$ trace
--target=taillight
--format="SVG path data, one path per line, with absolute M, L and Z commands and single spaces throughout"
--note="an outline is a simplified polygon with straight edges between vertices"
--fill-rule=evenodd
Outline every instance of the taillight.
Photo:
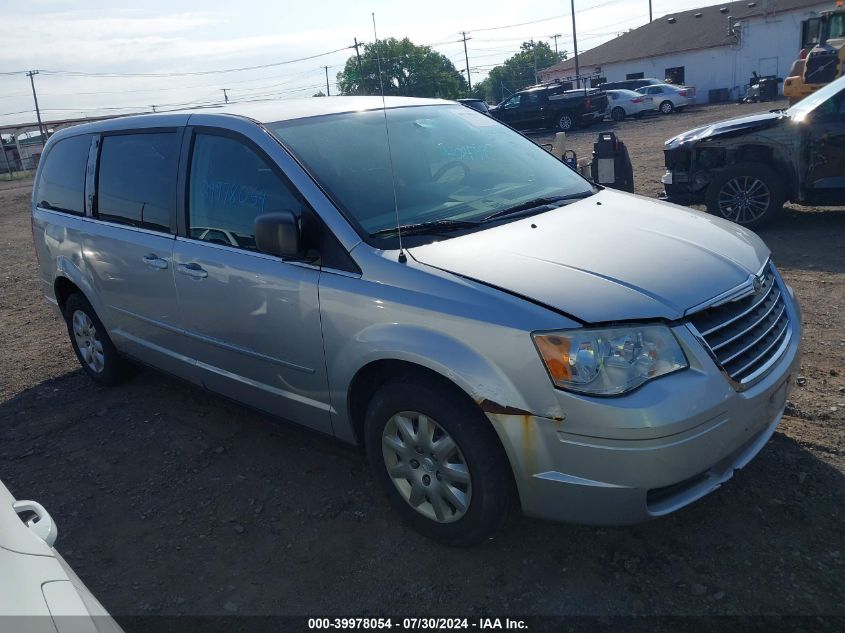
M 807 56 L 808 51 L 806 48 L 802 48 L 799 53 L 799 59 L 805 59 Z
M 678 94 L 685 97 L 689 95 L 688 94 L 687 90 L 680 90 Z
M 591 106 L 591 101 L 589 98 L 585 98 L 584 101 L 584 106 L 585 110 L 590 108 Z
M 635 98 L 631 100 L 632 103 L 637 104 L 642 103 L 643 101 L 643 100 L 640 96 L 639 98 Z

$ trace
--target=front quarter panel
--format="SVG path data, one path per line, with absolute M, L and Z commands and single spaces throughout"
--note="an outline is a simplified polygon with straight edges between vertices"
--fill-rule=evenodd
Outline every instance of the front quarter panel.
M 576 323 L 551 311 L 513 296 L 417 263 L 411 257 L 406 264 L 397 264 L 395 252 L 382 253 L 363 245 L 354 253 L 364 272 L 362 277 L 323 273 L 320 284 L 321 315 L 332 404 L 337 413 L 333 424 L 336 435 L 347 441 L 357 440 L 348 409 L 348 390 L 358 372 L 372 362 L 382 360 L 406 361 L 434 371 L 453 382 L 484 408 L 511 409 L 554 418 L 562 415 L 551 384 L 530 336 L 532 330 L 577 327 Z

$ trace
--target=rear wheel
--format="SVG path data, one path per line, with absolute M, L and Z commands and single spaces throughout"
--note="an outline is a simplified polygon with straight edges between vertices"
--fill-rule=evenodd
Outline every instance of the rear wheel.
M 661 102 L 659 106 L 659 110 L 662 114 L 666 114 L 666 115 L 670 114 L 675 110 L 674 105 L 671 101 L 667 100 L 662 102 Z
M 618 106 L 611 109 L 611 118 L 613 121 L 620 122 L 625 119 L 626 114 L 623 108 Z
M 557 126 L 559 130 L 564 131 L 572 131 L 575 127 L 575 121 L 574 117 L 571 113 L 567 112 L 563 112 L 557 119 Z
M 69 295 L 65 305 L 64 315 L 72 346 L 83 370 L 95 381 L 103 385 L 112 386 L 125 380 L 129 372 L 129 365 L 118 353 L 101 322 L 87 299 L 80 292 Z
M 494 533 L 506 518 L 512 496 L 510 466 L 495 432 L 479 409 L 434 380 L 399 380 L 389 381 L 376 392 L 368 407 L 365 424 L 365 439 L 368 458 L 375 475 L 398 512 L 409 525 L 429 538 L 448 545 L 465 546 L 476 544 Z
M 706 193 L 706 203 L 709 212 L 751 229 L 756 229 L 771 222 L 782 210 L 785 196 L 781 179 L 775 171 L 763 165 L 752 163 L 740 163 L 728 167 L 711 182 Z

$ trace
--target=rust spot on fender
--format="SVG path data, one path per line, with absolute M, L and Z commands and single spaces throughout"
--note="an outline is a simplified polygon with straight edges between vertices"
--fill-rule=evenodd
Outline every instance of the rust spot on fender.
M 517 408 L 500 404 L 488 399 L 483 399 L 478 403 L 482 410 L 489 413 L 502 415 L 533 416 L 530 412 Z
M 519 416 L 523 418 L 523 423 L 529 424 L 532 417 L 546 417 L 554 422 L 559 423 L 564 420 L 564 416 L 556 416 L 552 417 L 542 416 L 536 416 L 532 413 L 515 407 L 500 404 L 489 399 L 483 399 L 477 402 L 482 410 L 487 413 L 499 415 Z

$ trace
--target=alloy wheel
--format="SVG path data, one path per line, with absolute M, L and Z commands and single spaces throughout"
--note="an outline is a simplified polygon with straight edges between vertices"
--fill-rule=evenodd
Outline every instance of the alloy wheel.
M 97 331 L 95 324 L 85 312 L 81 310 L 75 310 L 72 316 L 72 326 L 74 338 L 81 357 L 87 366 L 95 373 L 101 373 L 105 365 L 105 360 L 102 342 Z
M 424 516 L 439 523 L 450 523 L 461 519 L 468 511 L 472 494 L 472 483 L 466 460 L 456 443 L 443 427 L 430 417 L 416 411 L 403 411 L 392 416 L 385 425 L 382 436 L 382 452 L 386 469 L 393 483 L 400 494 L 411 507 Z
M 671 114 L 674 108 L 673 104 L 669 101 L 665 101 L 660 105 L 660 109 L 663 114 Z
M 766 183 L 759 179 L 746 176 L 738 176 L 727 181 L 719 191 L 717 201 L 719 212 L 725 218 L 740 224 L 745 224 L 755 221 L 766 213 L 771 203 L 771 193 Z
M 570 115 L 565 114 L 560 117 L 558 124 L 559 128 L 564 131 L 568 131 L 573 128 L 573 121 Z

